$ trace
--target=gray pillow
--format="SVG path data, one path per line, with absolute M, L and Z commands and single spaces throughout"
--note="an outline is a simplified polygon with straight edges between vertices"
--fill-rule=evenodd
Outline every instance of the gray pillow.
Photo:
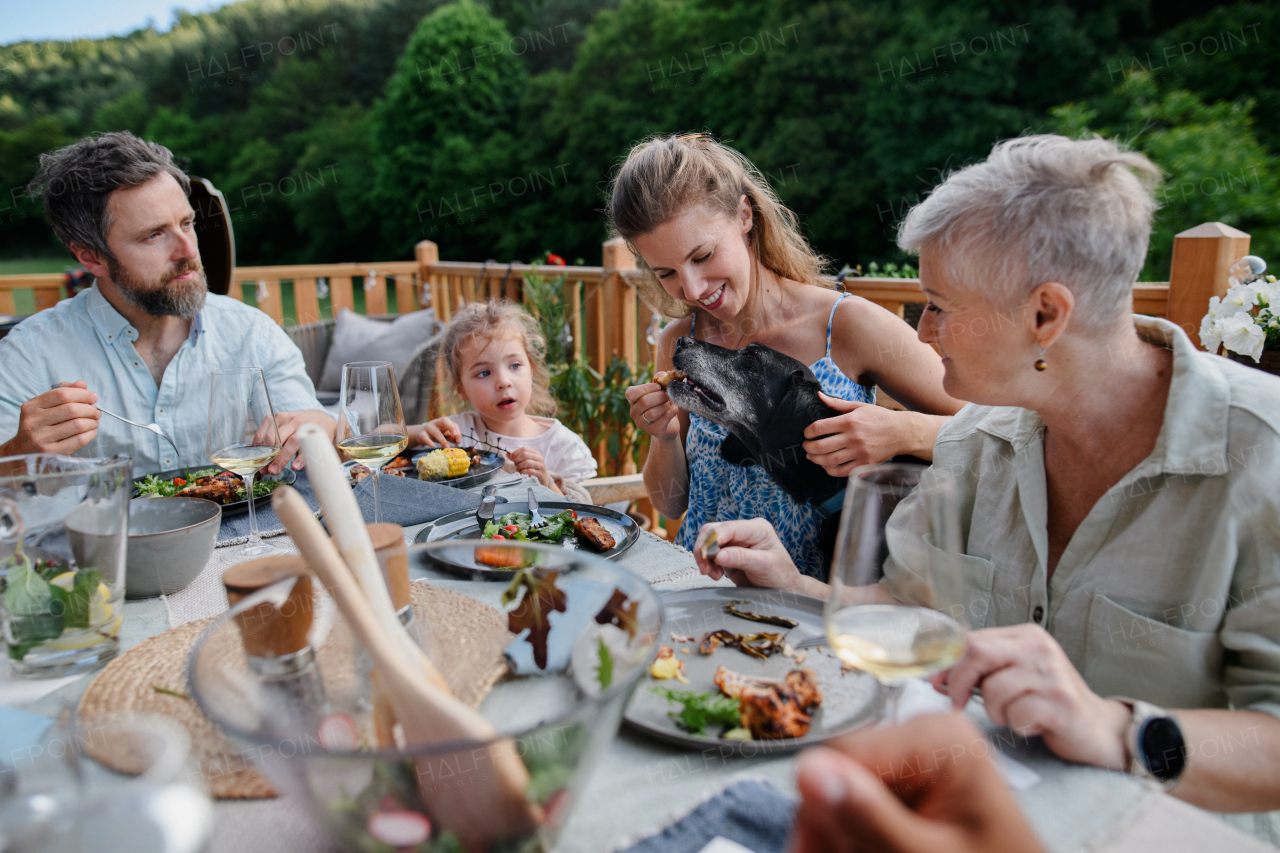
M 318 390 L 336 392 L 340 390 L 342 367 L 346 363 L 362 361 L 390 361 L 398 378 L 415 350 L 437 331 L 438 323 L 431 309 L 416 311 L 396 318 L 390 322 L 373 319 L 343 308 L 336 319 L 333 340 L 327 354 Z

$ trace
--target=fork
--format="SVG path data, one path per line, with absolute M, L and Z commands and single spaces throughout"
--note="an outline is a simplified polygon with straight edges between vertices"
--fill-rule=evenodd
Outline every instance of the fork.
M 147 424 L 143 424 L 131 421 L 116 414 L 106 410 L 100 406 L 95 406 L 102 413 L 130 425 L 143 429 L 148 430 L 163 438 L 170 443 L 174 450 L 175 454 L 175 464 L 180 455 L 176 445 L 169 436 L 168 437 L 156 423 Z M 56 383 L 51 387 L 55 390 L 63 387 L 60 383 Z

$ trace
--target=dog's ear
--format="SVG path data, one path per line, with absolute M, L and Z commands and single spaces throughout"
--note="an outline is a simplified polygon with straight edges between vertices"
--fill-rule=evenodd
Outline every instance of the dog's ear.
M 750 450 L 736 435 L 730 433 L 723 441 L 720 450 L 721 457 L 732 464 L 746 467 L 755 463 Z
M 790 375 L 791 384 L 793 388 L 801 387 L 807 385 L 812 387 L 817 390 L 821 391 L 821 384 L 814 373 L 807 367 L 800 367 L 792 371 Z

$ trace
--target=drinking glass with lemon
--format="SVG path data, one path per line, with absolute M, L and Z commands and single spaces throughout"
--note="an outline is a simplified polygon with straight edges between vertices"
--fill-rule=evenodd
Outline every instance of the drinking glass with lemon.
M 40 454 L 0 458 L 0 624 L 11 674 L 20 677 L 49 677 L 73 674 L 97 668 L 118 654 L 125 581 L 129 497 L 132 491 L 132 461 L 126 457 L 104 460 Z

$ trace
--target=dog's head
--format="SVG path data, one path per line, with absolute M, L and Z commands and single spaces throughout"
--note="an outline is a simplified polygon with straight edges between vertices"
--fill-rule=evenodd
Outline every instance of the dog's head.
M 764 436 L 779 409 L 795 410 L 797 396 L 816 401 L 821 385 L 811 370 L 801 362 L 774 349 L 754 343 L 737 350 L 724 348 L 688 337 L 681 337 L 677 342 L 673 360 L 674 366 L 688 375 L 686 379 L 673 381 L 667 389 L 671 399 L 679 406 L 739 434 Z

